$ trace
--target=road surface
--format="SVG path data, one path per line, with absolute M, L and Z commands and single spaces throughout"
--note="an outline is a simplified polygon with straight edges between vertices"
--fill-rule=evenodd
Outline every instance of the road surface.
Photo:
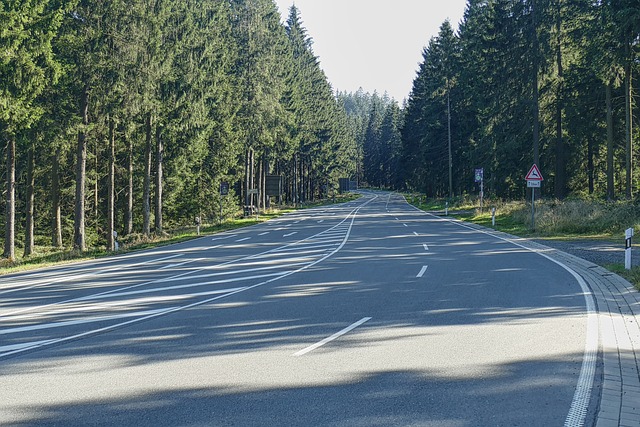
M 0 278 L 0 425 L 31 426 L 133 425 L 138 426 L 394 426 L 514 426 L 591 425 L 593 416 L 593 362 L 588 359 L 589 307 L 580 283 L 564 266 L 512 243 L 458 223 L 420 212 L 395 193 L 367 192 L 358 200 L 345 204 L 304 210 L 258 225 L 157 249 Z

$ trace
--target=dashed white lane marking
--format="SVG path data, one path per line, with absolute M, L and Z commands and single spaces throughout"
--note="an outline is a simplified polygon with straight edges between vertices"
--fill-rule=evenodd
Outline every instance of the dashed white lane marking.
M 414 231 L 415 232 L 413 232 L 415 236 L 419 236 L 419 233 L 418 233 Z
M 324 220 L 320 220 L 316 223 L 320 223 L 324 222 Z
M 344 335 L 359 326 L 372 319 L 371 317 L 366 317 L 349 326 L 334 334 L 304 349 L 293 354 L 293 356 L 301 356 L 306 354 L 334 340 Z
M 297 234 L 297 232 L 293 232 L 291 233 L 290 233 L 283 235 L 283 237 L 287 237 Z
M 241 242 L 246 241 L 251 239 L 251 237 L 245 237 L 247 238 L 242 238 L 235 241 L 236 242 Z
M 583 426 L 585 422 L 594 382 L 600 333 L 598 325 L 598 315 L 593 294 L 585 280 L 569 266 L 538 250 L 527 247 L 511 239 L 500 236 L 484 230 L 474 228 L 458 221 L 446 219 L 451 223 L 470 230 L 491 236 L 537 254 L 560 266 L 575 278 L 581 288 L 585 302 L 587 315 L 587 324 L 585 348 L 583 355 L 582 365 L 571 406 L 564 425 L 568 427 Z M 433 217 L 435 216 L 424 212 L 414 206 L 413 208 L 426 215 Z
M 427 244 L 423 244 L 423 247 L 425 251 L 429 251 L 429 248 Z
M 427 270 L 428 266 L 426 264 L 424 267 L 423 265 L 420 271 L 416 277 L 419 278 L 423 277 Z
M 402 224 L 406 227 L 407 227 L 409 226 L 405 223 Z
M 257 235 L 262 236 L 269 234 L 271 232 L 266 231 L 268 232 L 264 232 Z

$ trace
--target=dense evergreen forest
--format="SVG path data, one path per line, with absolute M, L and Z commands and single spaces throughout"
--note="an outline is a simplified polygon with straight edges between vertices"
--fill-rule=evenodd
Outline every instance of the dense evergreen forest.
M 2 175 L 5 181 L 4 258 L 11 260 L 16 257 L 16 246 L 30 256 L 36 247 L 72 247 L 80 251 L 100 246 L 114 249 L 114 233 L 148 235 L 163 232 L 163 227 L 193 224 L 196 218 L 219 220 L 221 202 L 226 213 L 234 213 L 245 204 L 264 209 L 272 200 L 297 203 L 323 196 L 338 184 L 338 178 L 355 174 L 356 147 L 347 116 L 320 67 L 297 9 L 292 7 L 284 24 L 273 0 L 9 0 L 0 4 L 0 130 L 5 160 Z M 283 201 L 264 196 L 268 176 L 282 176 Z M 221 196 L 220 185 L 229 182 L 230 195 Z
M 428 42 L 404 112 L 405 119 L 402 127 L 401 180 L 409 188 L 434 196 L 448 197 L 474 193 L 474 168 L 484 168 L 485 190 L 495 197 L 520 198 L 525 194 L 524 176 L 535 161 L 545 178 L 542 195 L 562 199 L 568 196 L 591 196 L 605 199 L 632 198 L 638 187 L 638 150 L 633 144 L 638 135 L 637 78 L 640 72 L 640 3 L 636 0 L 469 0 L 457 34 L 448 21 L 443 23 L 437 36 Z
M 475 194 L 474 169 L 483 167 L 485 191 L 496 198 L 521 198 L 525 195 L 524 175 L 534 161 L 545 176 L 542 193 L 546 197 L 589 196 L 604 199 L 633 198 L 640 182 L 637 162 L 638 112 L 636 76 L 640 74 L 640 5 L 637 0 L 469 0 L 457 32 L 447 20 L 426 46 L 408 99 L 401 105 L 386 95 L 334 92 L 320 66 L 298 10 L 293 6 L 284 25 L 273 0 L 10 0 L 0 6 L 0 134 L 5 162 L 1 172 L 5 183 L 4 258 L 14 259 L 17 246 L 27 257 L 37 247 L 60 248 L 114 247 L 114 233 L 146 236 L 163 233 L 163 228 L 192 224 L 196 217 L 211 221 L 220 220 L 220 203 L 226 216 L 246 205 L 263 208 L 276 201 L 297 203 L 325 196 L 336 188 L 339 177 L 352 177 L 364 186 L 417 191 L 437 198 Z M 267 177 L 282 176 L 282 199 L 266 197 Z M 230 184 L 230 195 L 220 195 L 221 182 Z

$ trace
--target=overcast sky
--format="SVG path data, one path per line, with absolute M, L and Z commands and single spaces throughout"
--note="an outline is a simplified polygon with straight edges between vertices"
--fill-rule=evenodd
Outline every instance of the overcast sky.
M 408 96 L 419 64 L 422 60 L 422 51 L 432 36 L 436 36 L 442 23 L 448 18 L 455 30 L 463 16 L 466 0 L 295 0 L 295 5 L 300 11 L 304 26 L 314 42 L 313 49 L 334 89 L 351 92 L 361 87 L 369 93 L 377 90 L 379 94 L 386 92 L 400 102 Z M 293 0 L 275 0 L 285 21 Z

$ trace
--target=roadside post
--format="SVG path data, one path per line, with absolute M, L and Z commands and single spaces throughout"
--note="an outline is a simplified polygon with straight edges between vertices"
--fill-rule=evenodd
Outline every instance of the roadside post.
M 630 270 L 632 267 L 631 257 L 632 253 L 632 238 L 634 234 L 634 228 L 630 228 L 625 231 L 625 269 Z
M 449 204 L 447 200 L 445 203 L 445 216 L 448 216 L 448 204 Z
M 201 220 L 199 216 L 198 216 L 196 217 L 195 218 L 196 227 L 197 231 L 197 235 L 200 236 L 200 232 Z
M 531 189 L 532 198 L 531 203 L 532 210 L 531 219 L 531 223 L 532 231 L 535 231 L 535 188 L 541 188 L 541 184 L 544 179 L 537 165 L 533 163 L 533 165 L 525 177 L 525 179 L 527 182 L 527 187 Z
M 480 187 L 480 211 L 482 214 L 483 208 L 484 190 L 483 185 L 484 181 L 483 176 L 483 168 L 476 168 L 475 171 L 475 183 L 479 183 Z
M 495 227 L 495 219 L 496 209 L 494 206 L 492 209 L 492 226 Z

